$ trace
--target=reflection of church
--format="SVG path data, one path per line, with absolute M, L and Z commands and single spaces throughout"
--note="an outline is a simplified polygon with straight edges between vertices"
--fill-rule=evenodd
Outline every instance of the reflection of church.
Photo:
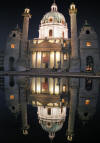
M 75 5 L 76 4 L 71 4 L 69 10 L 70 20 L 71 38 L 69 37 L 68 32 L 68 26 L 64 16 L 59 12 L 58 13 L 58 8 L 55 2 L 54 2 L 51 7 L 51 11 L 45 14 L 42 19 L 40 23 L 39 30 L 39 37 L 32 40 L 28 40 L 29 19 L 31 18 L 30 10 L 26 8 L 23 14 L 24 19 L 23 22 L 23 27 L 22 31 L 17 27 L 13 30 L 10 33 L 8 37 L 7 45 L 5 53 L 5 63 L 4 61 L 5 69 L 6 71 L 13 70 L 21 71 L 26 70 L 30 70 L 35 68 L 50 69 L 60 69 L 63 71 L 72 71 L 77 72 L 81 71 L 83 72 L 88 71 L 92 71 L 97 72 L 99 69 L 99 53 L 97 35 L 93 28 L 86 22 L 85 23 L 80 32 L 78 36 L 77 31 L 77 18 L 76 20 L 77 13 L 77 9 Z
M 66 114 L 68 119 L 68 123 L 66 123 L 66 134 L 67 140 L 72 141 L 75 134 L 76 113 L 78 112 L 79 119 L 84 123 L 88 121 L 95 115 L 96 109 L 97 98 L 99 94 L 99 81 L 95 80 L 87 79 L 76 79 L 58 78 L 60 79 L 55 78 L 51 78 L 35 77 L 31 78 L 25 77 L 20 77 L 16 79 L 16 77 L 8 77 L 8 80 L 6 77 L 5 84 L 5 90 L 6 102 L 10 111 L 18 116 L 20 111 L 21 113 L 22 129 L 21 129 L 23 134 L 26 135 L 28 134 L 28 130 L 30 130 L 30 126 L 28 122 L 29 121 L 27 104 L 28 105 L 32 105 L 33 107 L 37 107 L 37 109 L 38 121 L 42 129 L 48 133 L 51 140 L 55 137 L 56 133 L 57 132 L 61 130 L 66 119 Z

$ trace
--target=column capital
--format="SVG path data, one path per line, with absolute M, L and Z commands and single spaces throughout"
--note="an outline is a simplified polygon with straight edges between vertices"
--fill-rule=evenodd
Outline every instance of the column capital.
M 70 16 L 72 14 L 77 14 L 77 9 L 74 3 L 73 2 L 70 6 L 69 12 Z

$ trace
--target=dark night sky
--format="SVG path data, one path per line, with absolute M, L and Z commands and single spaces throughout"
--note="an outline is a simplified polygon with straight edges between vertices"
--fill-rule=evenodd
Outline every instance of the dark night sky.
M 41 19 L 46 12 L 50 11 L 51 4 L 53 3 L 53 0 L 40 0 L 42 1 L 36 0 L 24 0 L 24 2 L 20 0 L 3 0 L 3 3 L 0 4 L 0 49 L 5 47 L 7 38 L 8 35 L 11 30 L 16 27 L 17 24 L 19 24 L 21 28 L 22 26 L 22 19 L 21 15 L 26 7 L 28 7 L 31 9 L 32 19 L 30 20 L 29 39 L 31 39 L 38 36 L 38 29 L 40 22 Z M 68 24 L 68 28 L 70 25 L 69 20 L 68 9 L 70 4 L 74 1 L 77 6 L 78 10 L 78 14 L 77 18 L 78 20 L 78 31 L 80 31 L 80 29 L 84 23 L 85 19 L 87 19 L 89 23 L 93 26 L 97 33 L 100 40 L 100 28 L 99 30 L 100 22 L 100 14 L 99 1 L 97 0 L 93 1 L 89 0 L 56 0 L 56 2 L 58 6 L 59 11 L 64 14 L 65 17 Z

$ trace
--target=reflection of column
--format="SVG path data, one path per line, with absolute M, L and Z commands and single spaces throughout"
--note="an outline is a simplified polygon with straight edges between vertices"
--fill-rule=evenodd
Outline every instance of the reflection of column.
M 35 68 L 37 68 L 37 51 L 36 54 L 36 59 Z
M 41 52 L 41 68 L 43 68 L 43 52 Z
M 60 80 L 60 95 L 62 92 L 62 77 Z
M 35 93 L 37 93 L 37 78 L 35 78 Z
M 20 89 L 21 103 L 21 113 L 22 123 L 22 127 L 23 135 L 27 135 L 28 134 L 29 124 L 28 126 L 27 112 L 27 105 L 26 96 L 23 90 L 25 89 L 21 88 Z
M 40 93 L 42 93 L 42 78 L 40 78 Z
M 42 51 L 41 54 L 41 59 L 40 68 L 42 68 Z
M 56 52 L 54 52 L 54 66 L 56 69 Z
M 33 68 L 33 52 L 31 50 L 30 59 L 30 68 Z
M 61 51 L 61 68 L 63 68 L 63 53 Z
M 53 94 L 55 94 L 55 78 L 53 78 Z
M 61 67 L 61 50 L 60 52 L 60 69 Z
M 50 52 L 48 52 L 48 59 L 49 57 L 48 62 L 48 68 L 50 68 Z
M 76 84 L 76 85 L 71 85 L 73 86 L 70 88 L 70 109 L 69 113 L 68 126 L 67 139 L 70 141 L 72 141 L 74 133 L 75 119 L 76 110 L 77 100 L 77 95 L 78 91 L 77 86 L 75 86 L 78 84 L 76 83 L 73 84 Z M 75 80 L 74 78 L 73 80 Z

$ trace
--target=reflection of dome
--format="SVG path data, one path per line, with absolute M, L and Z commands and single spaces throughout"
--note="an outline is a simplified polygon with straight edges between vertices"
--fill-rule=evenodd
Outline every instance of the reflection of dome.
M 40 39 L 45 38 L 68 38 L 68 33 L 67 24 L 64 16 L 59 11 L 58 13 L 58 9 L 57 6 L 54 2 L 51 7 L 51 11 L 45 14 L 42 19 L 41 22 L 40 28 L 39 31 L 39 38 L 42 38 Z
M 55 137 L 55 133 L 61 129 L 65 120 L 66 116 L 66 107 L 45 107 L 41 106 L 41 108 L 39 105 L 38 110 L 38 116 L 39 122 L 42 128 L 49 133 L 49 138 L 52 139 Z
M 55 137 L 55 133 L 60 130 L 61 130 L 61 129 L 63 126 L 64 120 L 52 121 L 54 120 L 43 121 L 45 120 L 40 120 L 39 122 L 41 126 L 43 129 L 44 130 L 49 133 L 49 138 L 52 139 Z
M 64 120 L 53 121 L 51 120 L 52 121 L 48 120 L 49 121 L 40 120 L 39 122 L 44 130 L 48 132 L 55 132 L 59 131 L 62 127 L 64 122 Z

